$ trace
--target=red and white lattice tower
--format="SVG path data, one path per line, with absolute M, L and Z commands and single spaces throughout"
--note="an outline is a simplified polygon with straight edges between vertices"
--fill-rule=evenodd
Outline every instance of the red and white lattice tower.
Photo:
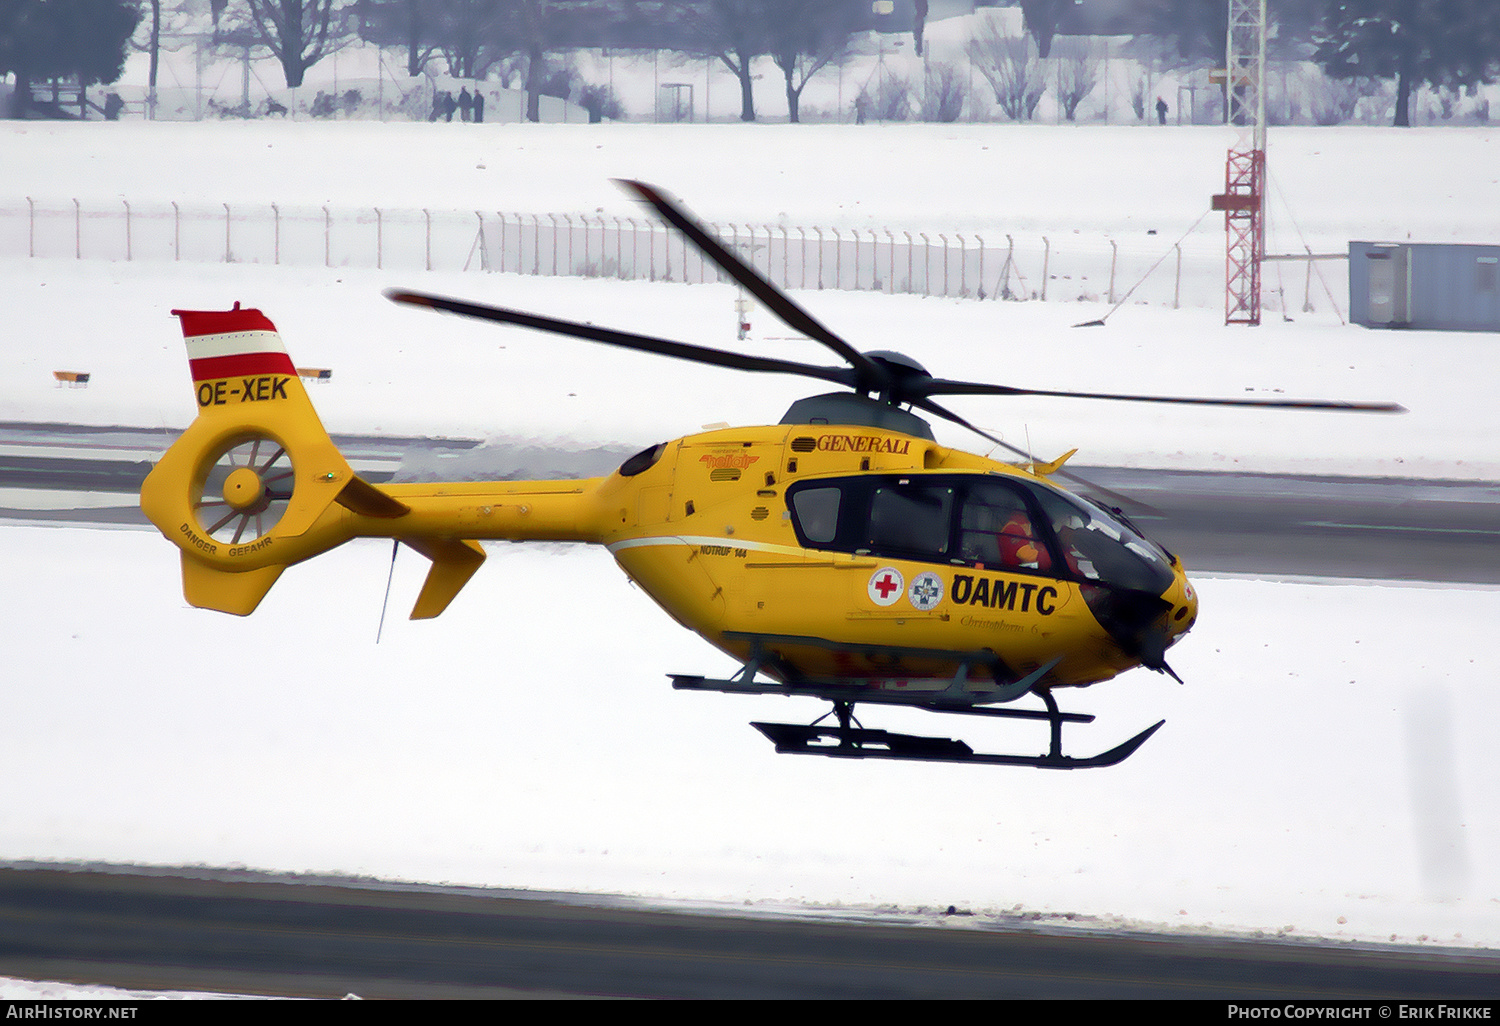
M 1260 267 L 1265 254 L 1264 189 L 1266 178 L 1266 140 L 1264 74 L 1266 46 L 1266 0 L 1228 0 L 1228 25 L 1225 80 L 1227 123 L 1239 129 L 1238 140 L 1226 159 L 1226 192 L 1213 198 L 1213 209 L 1225 211 L 1226 237 L 1226 324 L 1260 324 Z

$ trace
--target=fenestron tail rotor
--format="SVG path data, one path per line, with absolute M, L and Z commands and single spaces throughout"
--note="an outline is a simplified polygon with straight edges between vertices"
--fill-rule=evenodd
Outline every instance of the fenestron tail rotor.
M 191 497 L 195 518 L 203 534 L 225 544 L 240 545 L 260 539 L 270 533 L 283 517 L 290 503 L 295 475 L 290 455 L 284 447 L 268 436 L 255 435 L 234 441 L 212 459 Z

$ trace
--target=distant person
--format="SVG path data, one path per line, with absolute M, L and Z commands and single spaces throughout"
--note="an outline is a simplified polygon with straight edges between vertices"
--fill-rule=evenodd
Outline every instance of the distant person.
M 124 102 L 117 93 L 112 92 L 107 95 L 103 109 L 105 120 L 114 121 L 118 120 L 121 112 L 125 105 Z
M 473 119 L 475 123 L 482 123 L 484 114 L 485 100 L 483 93 L 476 88 L 473 98 Z
M 460 92 L 457 103 L 460 113 L 461 121 L 468 122 L 471 120 L 472 108 L 473 103 L 471 95 L 465 86 Z
M 451 122 L 454 113 L 457 108 L 454 98 L 450 92 L 444 91 L 441 98 L 443 118 L 447 122 Z
M 1168 112 L 1168 106 L 1164 99 L 1159 97 L 1155 105 L 1155 108 L 1158 118 L 1159 125 L 1165 125 Z

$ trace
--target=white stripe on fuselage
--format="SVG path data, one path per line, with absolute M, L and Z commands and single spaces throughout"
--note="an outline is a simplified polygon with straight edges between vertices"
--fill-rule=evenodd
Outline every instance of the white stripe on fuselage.
M 799 547 L 737 539 L 726 536 L 698 536 L 665 535 L 634 538 L 610 543 L 606 546 L 612 554 L 624 549 L 654 546 L 720 546 L 787 555 L 802 555 L 807 551 Z

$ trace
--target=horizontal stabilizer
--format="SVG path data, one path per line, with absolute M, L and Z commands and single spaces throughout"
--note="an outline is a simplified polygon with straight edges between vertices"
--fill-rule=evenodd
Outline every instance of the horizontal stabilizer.
M 410 506 L 394 498 L 355 474 L 350 479 L 339 492 L 336 499 L 338 503 L 351 511 L 364 516 L 385 518 L 398 517 L 410 512 Z

